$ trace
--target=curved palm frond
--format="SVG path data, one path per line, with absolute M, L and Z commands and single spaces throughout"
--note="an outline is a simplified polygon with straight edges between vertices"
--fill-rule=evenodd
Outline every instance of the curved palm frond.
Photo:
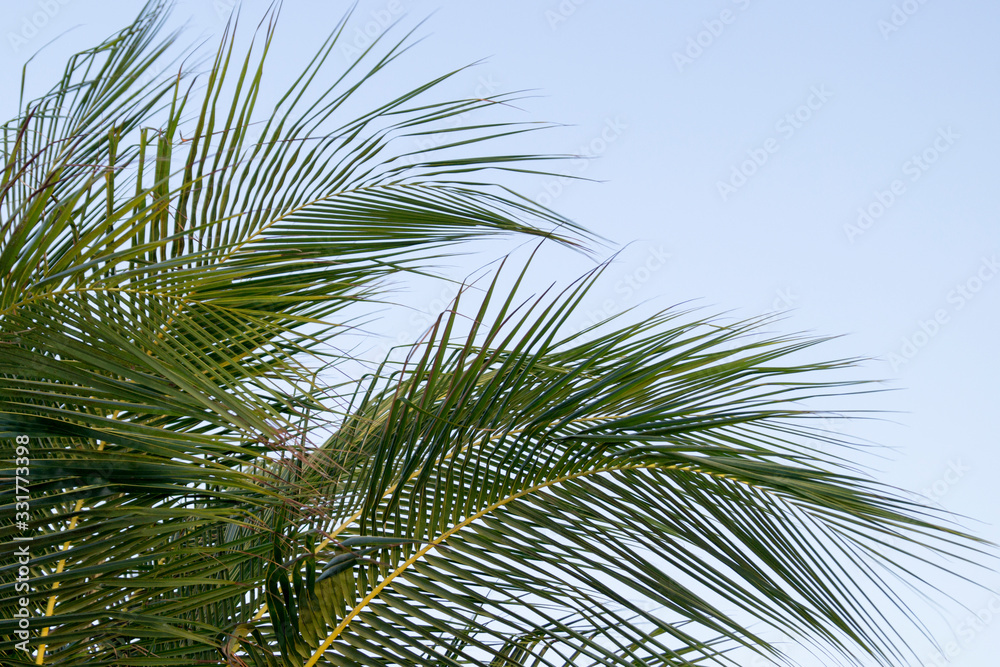
M 895 633 L 878 610 L 901 602 L 878 570 L 901 569 L 917 543 L 948 553 L 966 537 L 918 517 L 924 511 L 815 450 L 825 437 L 803 421 L 816 416 L 794 404 L 844 390 L 842 385 L 794 379 L 850 364 L 783 365 L 780 359 L 817 343 L 813 340 L 775 339 L 739 343 L 759 322 L 723 327 L 671 311 L 642 324 L 627 326 L 587 342 L 560 338 L 557 330 L 589 285 L 587 280 L 561 299 L 525 305 L 517 315 L 510 295 L 494 317 L 486 317 L 487 297 L 470 333 L 455 340 L 456 307 L 407 363 L 387 364 L 372 379 L 349 419 L 314 457 L 314 465 L 302 472 L 305 485 L 331 501 L 335 521 L 318 528 L 327 540 L 311 550 L 341 581 L 325 593 L 338 596 L 331 615 L 307 631 L 286 625 L 287 641 L 310 664 L 334 664 L 381 639 L 379 653 L 386 664 L 430 664 L 433 649 L 465 665 L 475 654 L 501 665 L 516 642 L 523 657 L 508 664 L 726 664 L 727 657 L 704 634 L 777 655 L 775 648 L 740 622 L 740 612 L 803 641 L 819 641 L 847 653 L 858 647 L 881 661 L 903 660 Z M 343 546 L 362 536 L 387 541 L 377 559 Z M 452 648 L 458 628 L 465 630 L 464 653 Z M 346 461 L 341 475 L 327 475 L 331 461 Z M 425 650 L 415 663 L 408 651 Z
M 465 326 L 463 294 L 402 362 L 392 357 L 358 380 L 331 387 L 327 371 L 352 359 L 337 348 L 394 276 L 427 272 L 459 243 L 503 234 L 529 235 L 584 250 L 595 237 L 562 217 L 476 175 L 488 168 L 530 173 L 545 156 L 480 154 L 481 142 L 539 128 L 522 124 L 441 124 L 506 100 L 430 101 L 444 74 L 344 121 L 345 110 L 405 52 L 407 39 L 334 72 L 329 60 L 347 17 L 262 122 L 256 108 L 275 16 L 258 33 L 260 55 L 237 56 L 234 21 L 204 77 L 144 78 L 173 55 L 177 34 L 161 37 L 168 7 L 152 1 L 130 27 L 72 59 L 58 84 L 4 127 L 0 212 L 0 434 L 4 449 L 0 559 L 0 652 L 5 664 L 114 665 L 700 665 L 733 663 L 729 651 L 742 646 L 778 658 L 781 652 L 752 622 L 845 656 L 867 655 L 887 665 L 906 659 L 891 621 L 914 617 L 886 575 L 908 576 L 906 551 L 941 552 L 977 559 L 982 544 L 820 451 L 825 439 L 800 403 L 850 390 L 851 384 L 813 379 L 850 363 L 800 364 L 784 361 L 818 341 L 746 338 L 761 322 L 726 325 L 671 310 L 646 322 L 566 337 L 561 330 L 600 273 L 595 271 L 560 294 L 519 302 L 524 273 L 505 296 L 496 276 Z M 418 153 L 399 148 L 400 138 L 439 133 L 443 140 Z

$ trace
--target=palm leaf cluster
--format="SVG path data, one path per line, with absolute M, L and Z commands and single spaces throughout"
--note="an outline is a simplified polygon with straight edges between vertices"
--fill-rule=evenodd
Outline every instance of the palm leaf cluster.
M 830 379 L 850 362 L 792 363 L 817 340 L 749 337 L 762 322 L 727 324 L 672 310 L 639 324 L 608 323 L 568 336 L 566 325 L 601 273 L 598 269 L 557 292 L 523 298 L 526 268 L 497 270 L 476 293 L 465 289 L 427 334 L 402 353 L 366 367 L 345 351 L 367 304 L 383 301 L 388 280 L 426 272 L 461 243 L 501 235 L 528 235 L 544 242 L 586 248 L 594 238 L 585 229 L 479 176 L 489 169 L 531 173 L 544 156 L 483 154 L 479 144 L 539 126 L 463 120 L 509 98 L 433 101 L 434 89 L 456 71 L 397 95 L 350 119 L 345 112 L 406 51 L 406 39 L 340 67 L 330 57 L 348 22 L 342 21 L 272 110 L 257 110 L 274 16 L 256 32 L 256 45 L 240 57 L 233 21 L 203 75 L 193 78 L 174 56 L 178 33 L 164 34 L 168 7 L 152 1 L 132 25 L 72 59 L 56 86 L 3 126 L 3 171 L 0 186 L 0 431 L 4 449 L 0 562 L 0 654 L 5 665 L 660 665 L 735 664 L 728 653 L 739 646 L 779 659 L 774 633 L 848 659 L 864 655 L 886 665 L 907 660 L 894 622 L 913 616 L 886 576 L 907 576 L 907 552 L 977 553 L 977 540 L 936 523 L 928 513 L 827 455 L 842 443 L 812 427 L 802 402 L 853 390 Z M 17 524 L 15 436 L 28 437 L 30 521 Z M 30 592 L 17 590 L 18 547 L 30 543 Z M 23 597 L 31 616 L 27 653 L 16 632 Z M 439 136 L 433 148 L 411 151 L 405 138 Z

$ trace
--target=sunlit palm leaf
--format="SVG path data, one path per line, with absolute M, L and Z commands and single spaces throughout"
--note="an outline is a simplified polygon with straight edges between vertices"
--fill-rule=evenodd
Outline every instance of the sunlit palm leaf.
M 5 664 L 230 665 L 722 665 L 736 646 L 778 655 L 751 623 L 836 652 L 901 661 L 900 641 L 880 610 L 903 602 L 885 582 L 882 569 L 906 576 L 904 551 L 975 552 L 976 540 L 926 521 L 927 514 L 816 449 L 836 443 L 809 428 L 802 402 L 853 389 L 813 377 L 847 367 L 847 362 L 803 365 L 783 360 L 816 342 L 794 339 L 744 340 L 760 322 L 725 326 L 680 312 L 567 338 L 561 332 L 599 271 L 559 295 L 520 301 L 525 273 L 505 295 L 495 279 L 474 309 L 464 294 L 402 362 L 393 357 L 359 380 L 332 386 L 327 371 L 352 360 L 344 345 L 392 277 L 425 272 L 464 242 L 513 232 L 582 249 L 595 238 L 569 221 L 477 175 L 491 168 L 528 173 L 546 156 L 481 154 L 480 142 L 539 127 L 491 122 L 442 123 L 512 99 L 436 101 L 429 94 L 455 71 L 391 97 L 357 118 L 344 118 L 346 103 L 383 78 L 408 41 L 380 45 L 341 72 L 329 62 L 346 18 L 272 111 L 256 110 L 274 16 L 258 32 L 258 49 L 237 58 L 233 22 L 204 76 L 145 77 L 175 65 L 175 35 L 161 36 L 167 7 L 152 1 L 132 26 L 70 61 L 63 79 L 5 126 L 0 197 L 0 429 L 4 450 L 0 560 L 0 652 Z M 15 436 L 28 437 L 30 513 L 24 525 L 16 524 Z M 30 591 L 18 588 L 18 536 L 31 535 Z M 30 653 L 19 649 L 15 615 L 25 596 L 31 613 Z M 437 134 L 433 149 L 410 151 L 401 139 Z
M 723 657 L 678 624 L 680 618 L 732 641 L 765 650 L 768 645 L 729 613 L 736 608 L 805 641 L 816 638 L 850 652 L 857 644 L 875 656 L 890 660 L 899 638 L 887 632 L 877 609 L 896 598 L 879 577 L 869 586 L 855 584 L 853 563 L 864 550 L 884 565 L 901 562 L 903 553 L 876 549 L 887 533 L 909 539 L 921 534 L 947 548 L 954 534 L 912 517 L 917 508 L 862 478 L 837 472 L 833 460 L 810 449 L 822 435 L 795 421 L 806 416 L 793 402 L 843 389 L 794 377 L 845 365 L 784 366 L 777 361 L 816 342 L 774 339 L 726 347 L 752 325 L 720 328 L 708 321 L 680 322 L 673 313 L 584 342 L 559 339 L 557 327 L 587 286 L 585 282 L 575 295 L 526 307 L 513 320 L 510 299 L 489 319 L 484 304 L 468 337 L 452 340 L 456 314 L 441 320 L 420 354 L 392 373 L 376 377 L 353 417 L 325 446 L 331 452 L 354 452 L 353 465 L 323 495 L 342 499 L 336 510 L 347 517 L 325 529 L 334 540 L 361 533 L 418 540 L 386 550 L 379 563 L 360 564 L 345 584 L 355 589 L 322 645 L 325 660 L 359 659 L 344 648 L 365 625 L 386 642 L 379 653 L 393 664 L 411 659 L 392 650 L 399 640 L 447 651 L 454 627 L 466 628 L 468 655 L 497 660 L 511 651 L 510 632 L 539 639 L 517 651 L 529 665 L 551 644 L 576 654 L 572 664 L 615 664 L 642 656 L 676 665 Z M 435 619 L 437 633 L 420 632 L 414 618 Z M 320 462 L 338 457 L 319 451 Z

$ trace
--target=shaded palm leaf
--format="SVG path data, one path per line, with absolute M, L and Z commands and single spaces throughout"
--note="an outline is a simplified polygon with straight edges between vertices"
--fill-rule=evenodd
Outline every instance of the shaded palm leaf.
M 442 123 L 510 99 L 434 101 L 433 89 L 456 71 L 404 92 L 349 120 L 343 111 L 405 52 L 407 40 L 371 51 L 341 72 L 328 62 L 347 18 L 271 111 L 256 111 L 274 16 L 257 33 L 257 49 L 238 57 L 233 22 L 203 77 L 143 78 L 174 56 L 177 35 L 161 36 L 167 7 L 152 1 L 130 27 L 72 59 L 57 85 L 4 126 L 0 213 L 0 430 L 4 445 L 0 563 L 0 652 L 5 664 L 118 665 L 692 665 L 725 664 L 733 647 L 780 656 L 753 623 L 842 655 L 868 655 L 887 665 L 905 658 L 887 606 L 916 621 L 885 575 L 908 575 L 905 551 L 977 555 L 977 543 L 816 448 L 833 442 L 807 425 L 812 413 L 798 403 L 855 390 L 850 383 L 815 379 L 850 363 L 796 364 L 786 360 L 817 342 L 790 338 L 749 341 L 760 322 L 727 325 L 671 311 L 638 325 L 603 326 L 569 338 L 560 332 L 600 273 L 580 279 L 562 294 L 520 301 L 525 272 L 505 294 L 497 272 L 474 309 L 464 294 L 402 362 L 392 357 L 358 380 L 331 385 L 329 370 L 355 368 L 345 342 L 393 277 L 432 272 L 437 261 L 468 241 L 515 233 L 584 249 L 595 237 L 562 217 L 478 176 L 488 168 L 531 173 L 545 156 L 482 154 L 482 142 L 539 127 L 483 121 L 451 128 Z M 30 535 L 29 591 L 20 589 L 17 536 Z M 19 525 L 21 474 L 17 457 L 30 460 L 28 516 Z M 417 152 L 400 148 L 402 138 L 439 133 L 435 148 Z M 27 653 L 16 634 L 23 597 L 32 616 Z

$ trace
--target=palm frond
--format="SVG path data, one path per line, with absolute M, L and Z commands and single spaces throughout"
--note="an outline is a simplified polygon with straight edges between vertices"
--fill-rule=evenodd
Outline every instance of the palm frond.
M 345 116 L 408 50 L 411 36 L 373 48 L 341 70 L 329 58 L 349 22 L 346 16 L 272 110 L 257 110 L 277 13 L 268 14 L 245 56 L 238 53 L 234 19 L 204 74 L 190 75 L 176 34 L 162 35 L 169 5 L 154 0 L 128 28 L 72 58 L 57 85 L 4 126 L 0 196 L 0 436 L 4 444 L 0 504 L 0 652 L 5 664 L 116 665 L 734 665 L 729 651 L 742 647 L 780 659 L 768 630 L 843 656 L 868 656 L 885 665 L 906 659 L 894 620 L 920 622 L 888 578 L 916 581 L 939 553 L 981 562 L 982 543 L 823 452 L 832 439 L 809 426 L 811 403 L 866 388 L 832 378 L 853 362 L 792 363 L 820 340 L 749 337 L 762 322 L 729 324 L 673 309 L 637 325 L 607 322 L 574 336 L 561 333 L 601 272 L 592 272 L 561 292 L 525 298 L 526 268 L 508 291 L 495 271 L 478 305 L 464 292 L 403 360 L 391 356 L 365 376 L 333 384 L 329 371 L 354 368 L 341 343 L 384 297 L 388 279 L 435 272 L 435 263 L 469 241 L 513 234 L 587 251 L 597 236 L 483 176 L 490 170 L 535 174 L 551 155 L 489 154 L 485 142 L 545 126 L 464 119 L 516 97 L 439 101 L 434 91 L 460 69 L 391 95 L 351 119 Z M 411 138 L 439 134 L 431 149 L 408 150 Z M 16 614 L 31 612 L 26 638 Z M 177 76 L 145 77 L 176 65 Z

